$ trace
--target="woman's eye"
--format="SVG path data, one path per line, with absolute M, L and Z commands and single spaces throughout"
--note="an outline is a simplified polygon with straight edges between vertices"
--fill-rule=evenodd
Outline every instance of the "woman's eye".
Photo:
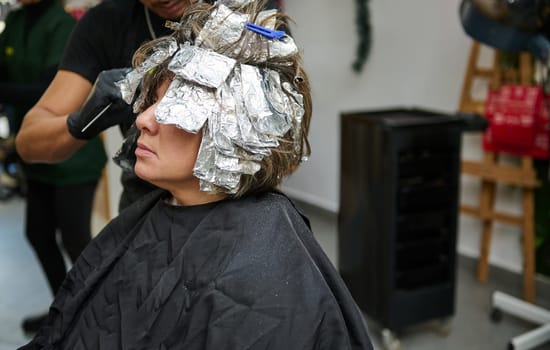
M 140 109 L 140 112 L 142 112 L 146 110 L 150 107 L 158 102 L 159 98 L 156 96 L 150 96 L 144 100 L 139 109 Z

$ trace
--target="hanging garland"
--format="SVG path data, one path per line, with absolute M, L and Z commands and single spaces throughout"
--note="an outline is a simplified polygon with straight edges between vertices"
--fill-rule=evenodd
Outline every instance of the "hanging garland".
M 371 35 L 370 12 L 368 6 L 368 0 L 355 0 L 356 4 L 356 24 L 359 40 L 356 52 L 356 58 L 352 65 L 353 70 L 358 73 L 362 71 L 363 67 L 369 56 L 371 45 Z M 284 9 L 284 0 L 274 0 L 274 1 L 278 9 Z
M 365 62 L 366 62 L 370 52 L 371 42 L 371 35 L 370 14 L 368 6 L 368 0 L 355 0 L 356 4 L 356 26 L 359 39 L 356 52 L 356 58 L 352 65 L 353 70 L 358 73 L 362 71 Z

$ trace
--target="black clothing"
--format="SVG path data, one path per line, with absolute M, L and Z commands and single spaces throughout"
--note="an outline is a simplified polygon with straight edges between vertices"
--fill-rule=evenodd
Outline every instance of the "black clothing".
M 106 161 L 106 156 L 101 140 L 98 138 L 78 150 L 70 159 L 56 164 L 34 163 L 20 163 L 23 175 L 18 178 L 21 187 L 26 187 L 26 203 L 25 234 L 39 260 L 53 295 L 57 292 L 66 275 L 67 269 L 63 255 L 64 250 L 73 262 L 91 239 L 90 221 L 96 185 Z M 8 13 L 4 29 L 0 35 L 0 63 L 5 69 L 4 79 L 0 86 L 0 100 L 14 106 L 13 122 L 9 129 L 14 135 L 18 130 L 23 117 L 41 93 L 36 91 L 41 85 L 45 89 L 63 54 L 63 49 L 76 22 L 57 0 L 47 0 L 36 4 L 26 5 Z M 59 244 L 56 236 L 59 230 Z
M 0 82 L 0 102 L 5 104 L 22 105 L 32 107 L 38 100 L 47 88 L 55 75 L 58 66 L 50 68 L 46 73 L 41 81 L 20 83 L 8 82 Z M 23 40 L 25 46 L 31 30 L 43 14 L 52 4 L 56 0 L 44 0 L 34 4 L 29 4 L 22 7 L 24 14 L 24 25 Z M 0 65 L 0 77 L 4 78 L 8 76 L 6 71 L 7 67 L 4 65 Z
M 40 80 L 35 82 L 29 82 L 21 83 L 0 81 L 0 103 L 13 105 L 22 106 L 28 110 L 38 101 L 56 74 L 57 67 L 52 67 L 48 69 Z M 4 72 L 7 68 L 0 66 L 0 71 Z M 7 76 L 5 74 L 0 73 L 0 76 Z M 20 129 L 18 126 L 16 130 Z
M 60 232 L 62 245 L 73 263 L 92 238 L 90 226 L 93 201 L 97 184 L 97 181 L 79 184 L 59 186 L 35 181 L 27 180 L 27 196 L 25 232 L 28 240 L 32 246 L 40 262 L 53 295 L 57 293 L 66 275 L 67 268 L 62 253 L 58 247 L 58 242 L 56 238 L 58 228 Z
M 26 318 L 22 323 L 22 327 L 23 331 L 27 334 L 35 334 L 43 325 L 46 322 L 48 314 L 44 313 L 39 315 Z
M 372 349 L 363 318 L 345 285 L 313 236 L 306 218 L 301 216 L 287 197 L 275 192 L 260 194 L 241 199 L 231 199 L 199 206 L 179 207 L 166 204 L 162 197 L 164 192 L 156 190 L 135 203 L 113 220 L 85 250 L 69 273 L 51 308 L 47 323 L 30 343 L 19 350 L 42 349 L 149 349 L 224 350 L 259 349 L 263 350 L 322 349 L 331 350 Z
M 27 110 L 31 108 L 39 99 L 47 88 L 49 84 L 53 79 L 57 70 L 57 66 L 52 66 L 44 73 L 42 79 L 32 82 L 27 82 L 19 83 L 11 81 L 10 82 L 0 81 L 0 103 L 19 106 L 23 106 Z M 56 0 L 44 0 L 35 4 L 29 4 L 22 7 L 24 14 L 24 25 L 23 40 L 25 46 L 31 30 L 43 14 L 52 4 Z M 4 79 L 8 76 L 6 64 L 0 64 L 0 80 Z M 14 134 L 19 128 L 17 126 L 17 130 L 11 130 Z
M 54 0 L 47 0 L 39 3 L 25 5 L 8 13 L 5 19 L 5 28 L 0 35 L 0 102 L 14 107 L 13 113 L 10 117 L 10 134 L 15 135 L 18 131 L 24 115 L 36 103 L 51 81 L 63 54 L 63 49 L 76 21 L 69 14 L 65 12 L 61 4 Z
M 23 10 L 25 14 L 25 20 L 24 27 L 25 31 L 23 34 L 26 42 L 31 28 L 38 22 L 40 18 L 43 14 L 56 0 L 43 0 L 36 3 L 28 4 L 23 7 Z
M 142 43 L 152 39 L 147 26 L 143 4 L 137 0 L 106 0 L 87 11 L 77 24 L 65 49 L 65 55 L 58 69 L 74 72 L 89 80 L 93 84 L 101 71 L 116 68 L 130 67 L 133 54 Z M 123 189 L 120 202 L 119 211 L 145 194 L 153 190 L 154 186 L 138 178 L 133 173 L 123 172 L 121 178 Z M 150 11 L 150 17 L 154 32 L 158 36 L 170 34 L 171 30 L 163 26 L 166 21 Z M 120 129 L 125 137 L 128 126 Z
M 147 26 L 143 4 L 137 0 L 105 0 L 96 6 L 89 9 L 78 22 L 65 49 L 65 53 L 59 68 L 77 73 L 93 83 L 101 71 L 116 68 L 131 67 L 132 56 L 137 48 L 143 43 L 152 39 Z M 151 23 L 157 36 L 170 34 L 171 30 L 163 26 L 166 21 L 150 11 Z

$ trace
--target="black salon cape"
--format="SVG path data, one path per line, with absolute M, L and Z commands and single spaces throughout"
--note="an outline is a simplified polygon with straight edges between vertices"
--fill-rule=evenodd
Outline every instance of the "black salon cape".
M 47 323 L 28 344 L 19 349 L 77 349 L 148 349 L 221 350 L 270 349 L 277 350 L 310 349 L 342 350 L 347 349 L 372 349 L 363 318 L 346 287 L 313 236 L 306 218 L 300 215 L 288 198 L 277 192 L 265 193 L 238 200 L 231 199 L 203 206 L 179 207 L 166 204 L 162 198 L 166 193 L 155 191 L 121 213 L 90 243 L 69 273 L 51 307 Z

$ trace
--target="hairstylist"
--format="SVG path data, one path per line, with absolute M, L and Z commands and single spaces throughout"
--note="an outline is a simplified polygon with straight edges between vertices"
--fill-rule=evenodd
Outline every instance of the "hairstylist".
M 134 114 L 129 106 L 119 98 L 119 90 L 112 84 L 122 78 L 130 66 L 133 53 L 143 42 L 169 34 L 172 31 L 164 26 L 166 20 L 178 20 L 189 5 L 197 0 L 106 0 L 88 11 L 78 23 L 66 48 L 64 58 L 54 79 L 39 101 L 25 116 L 22 127 L 16 139 L 16 147 L 21 157 L 26 161 L 57 162 L 64 160 L 90 139 L 111 126 L 119 125 L 125 137 L 134 120 Z M 154 187 L 132 174 L 124 172 L 121 179 L 123 190 L 119 205 L 119 211 L 150 190 Z M 106 106 L 110 106 L 97 120 L 93 120 Z

